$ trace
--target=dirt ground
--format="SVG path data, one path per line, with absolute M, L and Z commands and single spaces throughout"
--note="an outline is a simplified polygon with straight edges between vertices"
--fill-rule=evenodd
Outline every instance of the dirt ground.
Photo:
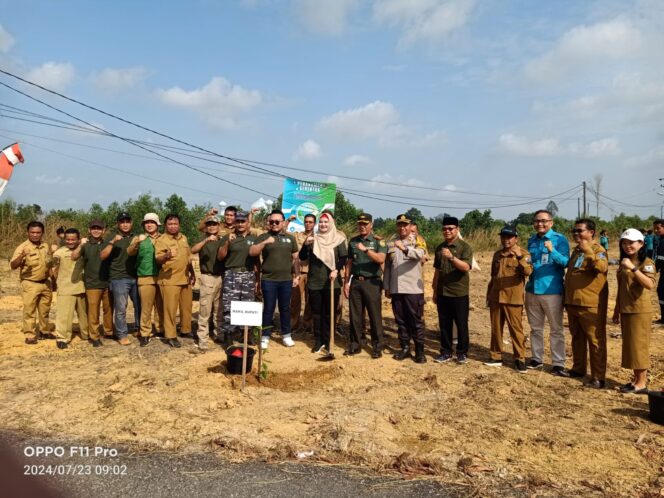
M 138 450 L 197 451 L 205 447 L 232 461 L 256 458 L 271 461 L 304 458 L 309 462 L 350 465 L 409 478 L 428 478 L 467 486 L 470 496 L 659 496 L 664 485 L 664 427 L 649 421 L 647 396 L 621 395 L 614 388 L 630 379 L 630 372 L 620 368 L 621 339 L 609 337 L 608 388 L 602 391 L 585 388 L 580 380 L 555 378 L 547 370 L 520 375 L 511 368 L 485 367 L 489 342 L 489 314 L 483 303 L 491 254 L 485 253 L 478 258 L 483 271 L 471 274 L 470 360 L 467 365 L 437 364 L 431 360 L 438 350 L 436 307 L 428 301 L 426 311 L 428 363 L 395 362 L 388 353 L 381 360 L 372 360 L 368 353 L 344 358 L 342 337 L 333 362 L 321 362 L 310 352 L 311 338 L 299 336 L 290 350 L 274 339 L 266 356 L 269 375 L 262 383 L 252 376 L 244 393 L 239 391 L 240 377 L 226 374 L 224 351 L 218 347 L 203 355 L 193 354 L 190 339 L 177 351 L 155 340 L 146 348 L 140 348 L 134 339 L 128 348 L 108 340 L 97 350 L 76 337 L 68 350 L 60 351 L 50 339 L 27 347 L 20 332 L 21 308 L 17 277 L 3 260 L 0 271 L 0 430 L 94 443 L 130 445 Z M 664 327 L 655 328 L 651 340 L 651 390 L 664 388 Z M 398 346 L 389 301 L 383 300 L 383 313 L 390 346 Z M 431 261 L 426 265 L 427 299 L 432 272 Z M 615 296 L 615 267 L 611 267 L 610 282 Z M 505 354 L 506 364 L 511 365 L 511 354 Z M 620 328 L 610 325 L 609 335 Z

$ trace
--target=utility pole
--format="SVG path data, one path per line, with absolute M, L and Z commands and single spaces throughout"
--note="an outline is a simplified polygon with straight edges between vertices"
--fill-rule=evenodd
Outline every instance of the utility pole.
M 577 219 L 581 218 L 580 197 L 577 197 Z
M 587 210 L 586 191 L 586 183 L 584 180 L 582 184 L 583 188 L 583 218 L 586 218 L 587 214 L 586 208 Z

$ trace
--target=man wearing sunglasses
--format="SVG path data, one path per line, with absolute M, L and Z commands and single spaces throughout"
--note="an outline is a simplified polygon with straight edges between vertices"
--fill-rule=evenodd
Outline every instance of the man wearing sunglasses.
M 572 231 L 576 246 L 573 250 L 568 263 L 565 279 L 565 301 L 572 340 L 573 366 L 569 373 L 570 377 L 581 378 L 585 376 L 587 367 L 587 356 L 589 350 L 591 378 L 587 386 L 600 389 L 605 386 L 605 380 L 607 356 L 606 341 L 606 327 L 608 300 L 608 287 L 607 283 L 608 259 L 604 248 L 594 240 L 595 230 L 595 222 L 589 219 L 578 219 Z
M 297 241 L 294 236 L 283 232 L 285 220 L 283 212 L 279 210 L 273 210 L 268 217 L 268 232 L 260 235 L 249 249 L 249 255 L 253 257 L 262 255 L 262 268 L 261 287 L 264 305 L 263 314 L 263 330 L 261 344 L 262 349 L 268 349 L 272 330 L 273 315 L 278 302 L 280 318 L 280 327 L 283 343 L 287 348 L 295 345 L 291 335 L 291 328 L 290 303 L 293 287 L 299 286 L 300 270 Z
M 553 366 L 552 374 L 564 377 L 570 376 L 565 369 L 565 340 L 563 326 L 563 282 L 564 272 L 569 260 L 569 244 L 565 236 L 553 230 L 553 214 L 546 210 L 538 210 L 534 216 L 534 226 L 536 233 L 528 241 L 528 251 L 531 255 L 533 270 L 526 285 L 526 311 L 531 330 L 531 343 L 532 357 L 527 367 L 531 369 L 540 369 L 543 365 L 544 337 L 544 320 L 548 320 L 550 328 L 550 346 Z

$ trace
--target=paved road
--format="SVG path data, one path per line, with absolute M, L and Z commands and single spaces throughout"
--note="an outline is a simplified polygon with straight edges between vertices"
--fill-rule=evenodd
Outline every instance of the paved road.
M 46 496 L 87 497 L 91 496 L 154 497 L 203 497 L 210 496 L 247 497 L 356 497 L 360 496 L 377 497 L 387 496 L 456 498 L 467 494 L 468 488 L 443 486 L 433 482 L 370 476 L 346 469 L 296 463 L 272 464 L 253 462 L 238 464 L 227 463 L 210 453 L 190 454 L 162 453 L 132 454 L 121 448 L 105 447 L 108 451 L 117 450 L 118 456 L 94 456 L 95 446 L 78 443 L 50 441 L 23 437 L 17 434 L 0 432 L 0 484 L 0 496 Z M 64 456 L 30 456 L 38 447 L 62 450 Z M 78 471 L 78 475 L 50 475 L 24 476 L 25 470 L 29 472 Z M 86 447 L 90 456 L 73 454 L 86 452 Z

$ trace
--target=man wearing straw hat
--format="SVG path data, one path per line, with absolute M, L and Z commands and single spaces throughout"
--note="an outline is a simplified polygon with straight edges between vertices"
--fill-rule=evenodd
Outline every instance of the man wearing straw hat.
M 191 248 L 192 254 L 199 254 L 200 279 L 199 284 L 200 288 L 198 330 L 198 351 L 203 352 L 207 350 L 207 343 L 210 325 L 213 330 L 212 335 L 216 338 L 221 334 L 220 317 L 221 313 L 220 309 L 221 301 L 222 276 L 224 269 L 224 265 L 217 257 L 220 241 L 219 231 L 221 222 L 217 216 L 208 216 L 205 221 L 205 237 Z
M 411 356 L 410 351 L 410 340 L 412 339 L 415 346 L 415 363 L 426 363 L 426 358 L 424 352 L 424 341 L 425 335 L 423 318 L 424 302 L 424 286 L 422 276 L 422 260 L 426 254 L 425 245 L 420 242 L 417 235 L 411 231 L 411 221 L 404 213 L 396 217 L 397 234 L 387 242 L 388 249 L 384 276 L 385 296 L 392 299 L 392 307 L 397 327 L 401 350 L 392 357 L 397 360 L 402 360 Z
M 127 249 L 128 255 L 137 257 L 137 282 L 141 305 L 140 328 L 139 343 L 141 347 L 147 346 L 152 335 L 152 322 L 153 312 L 156 312 L 156 330 L 160 332 L 163 328 L 163 303 L 157 280 L 159 268 L 155 258 L 155 241 L 160 237 L 159 228 L 161 226 L 158 215 L 154 213 L 146 213 L 142 222 L 145 233 L 133 238 Z

